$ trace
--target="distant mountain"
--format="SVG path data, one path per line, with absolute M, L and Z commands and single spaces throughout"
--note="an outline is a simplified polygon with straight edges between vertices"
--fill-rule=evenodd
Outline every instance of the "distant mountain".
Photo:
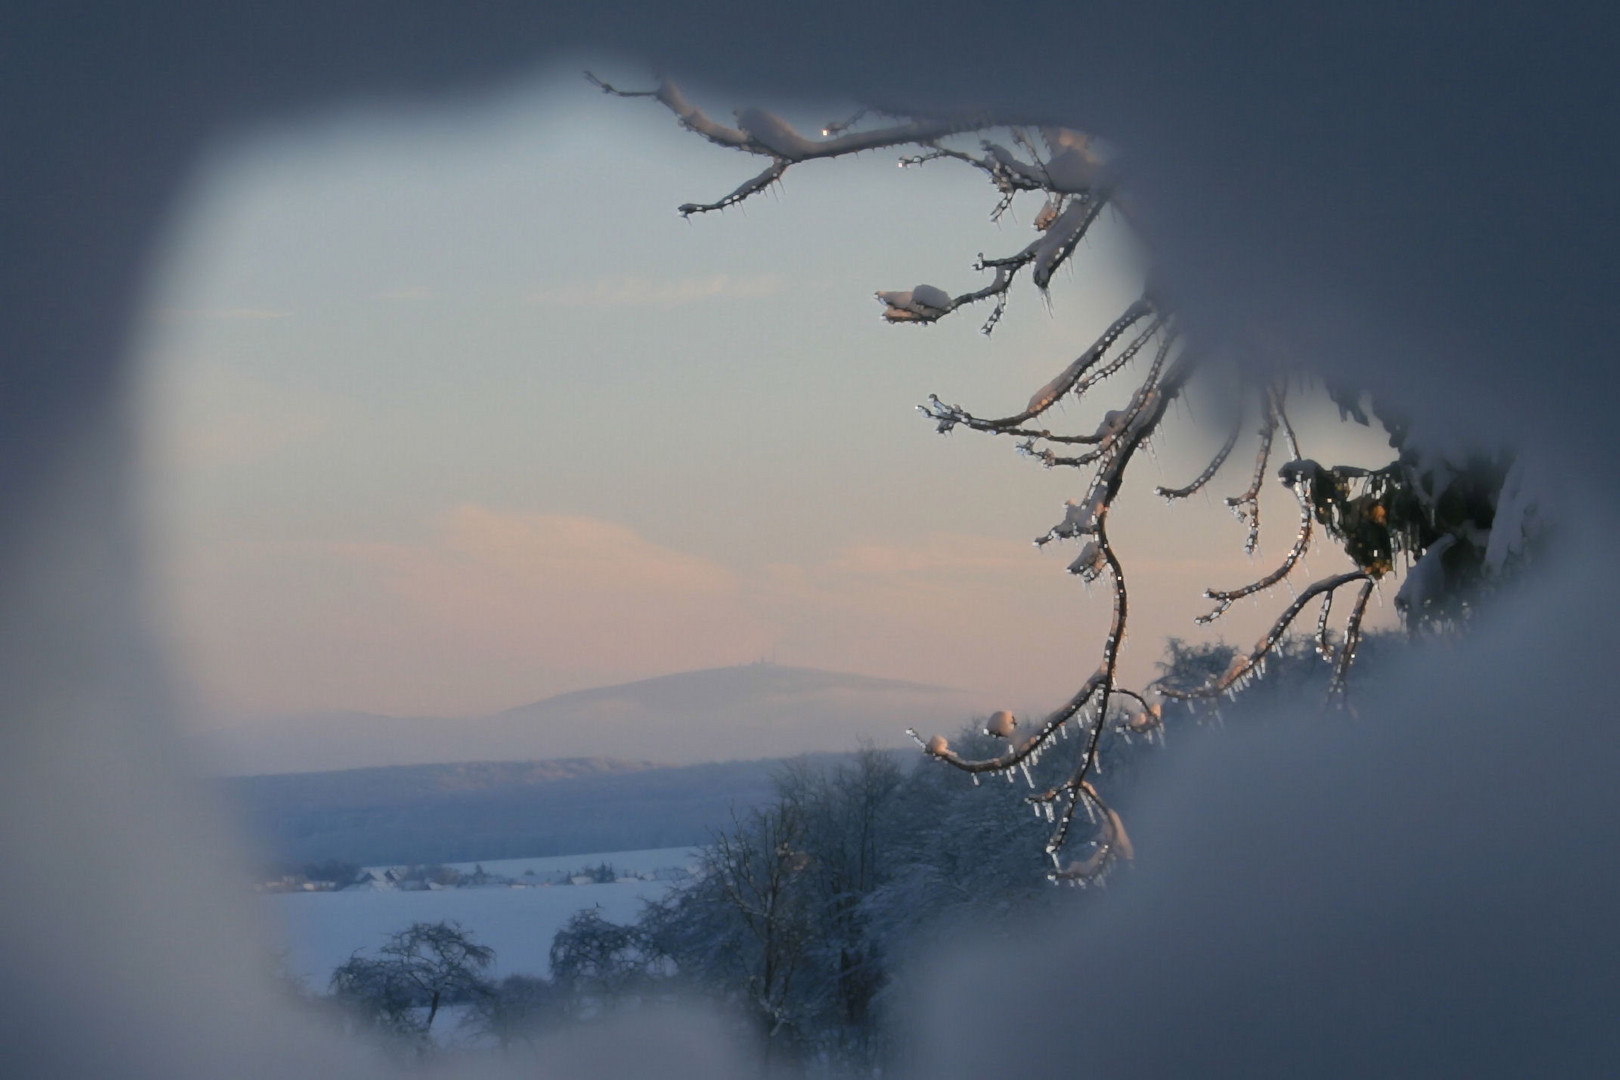
M 778 760 L 731 762 L 669 768 L 603 759 L 413 766 L 227 778 L 220 781 L 226 802 L 239 814 L 244 830 L 268 859 L 295 865 L 337 859 L 362 865 L 456 862 L 628 850 L 703 844 L 738 813 L 769 798 Z
M 905 745 L 907 726 L 952 731 L 975 711 L 976 703 L 962 691 L 889 679 L 762 663 L 673 674 L 619 685 L 567 693 L 488 716 L 459 719 L 395 718 L 353 712 L 268 718 L 198 735 L 200 754 L 220 773 L 243 775 L 457 762 L 525 762 L 607 757 L 672 765 L 850 751 L 864 739 L 882 748 Z

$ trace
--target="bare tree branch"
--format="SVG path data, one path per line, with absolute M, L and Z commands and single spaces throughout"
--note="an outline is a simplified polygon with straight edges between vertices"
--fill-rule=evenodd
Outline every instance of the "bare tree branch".
M 612 86 L 587 72 L 587 78 L 606 93 L 622 97 L 648 97 L 656 100 L 674 113 L 681 125 L 718 145 L 774 159 L 772 166 L 718 202 L 685 204 L 679 209 L 684 216 L 724 208 L 766 188 L 792 165 L 811 160 L 833 158 L 876 149 L 922 143 L 986 126 L 983 117 L 966 117 L 932 121 L 914 120 L 899 125 L 863 131 L 845 131 L 843 126 L 831 137 L 817 139 L 804 136 L 778 115 L 762 109 L 748 108 L 737 111 L 735 128 L 717 122 L 688 100 L 678 85 L 668 79 L 660 79 L 654 90 L 628 91 Z
M 1345 688 L 1345 681 L 1361 637 L 1361 625 L 1368 601 L 1376 585 L 1375 581 L 1369 576 L 1363 583 L 1347 623 L 1345 639 L 1339 650 L 1328 692 L 1330 698 L 1343 696 Z
M 1332 592 L 1352 581 L 1367 582 L 1364 592 L 1370 592 L 1370 574 L 1364 570 L 1354 570 L 1317 581 L 1302 591 L 1275 622 L 1251 652 L 1237 656 L 1224 674 L 1203 687 L 1188 690 L 1172 687 L 1159 680 L 1152 687 L 1164 697 L 1186 700 L 1215 697 L 1234 688 L 1240 688 L 1259 671 L 1267 654 L 1278 644 L 1296 617 L 1316 596 Z
M 931 395 L 929 404 L 918 407 L 937 422 L 939 432 L 946 433 L 958 425 L 995 434 L 1018 435 L 1059 442 L 1099 443 L 1107 436 L 1101 431 L 1090 436 L 1078 435 L 1060 436 L 1049 431 L 1023 428 L 1019 425 L 1044 413 L 1076 387 L 1084 374 L 1097 363 L 1130 327 L 1151 313 L 1151 303 L 1144 297 L 1135 302 L 1103 332 L 1096 342 L 1066 367 L 1061 373 L 1035 393 L 1024 410 L 1006 417 L 991 419 L 976 417 L 959 406 L 943 404 L 937 397 Z
M 1227 504 L 1238 518 L 1248 526 L 1249 530 L 1244 546 L 1245 553 L 1252 555 L 1258 546 L 1260 531 L 1260 517 L 1259 494 L 1264 481 L 1277 421 L 1273 398 L 1268 391 L 1265 397 L 1262 422 L 1250 486 L 1242 494 L 1226 499 Z
M 1156 488 L 1156 493 L 1168 500 L 1185 499 L 1200 490 L 1211 481 L 1228 458 L 1242 432 L 1242 419 L 1241 414 L 1234 422 L 1232 430 L 1211 461 L 1193 481 L 1184 487 L 1171 489 L 1160 486 Z
M 1215 609 L 1195 620 L 1200 626 L 1212 623 L 1228 610 L 1234 601 L 1268 589 L 1284 580 L 1307 552 L 1312 538 L 1312 509 L 1302 484 L 1291 485 L 1300 507 L 1300 522 L 1294 543 L 1278 568 L 1252 583 L 1232 590 L 1206 589 L 1205 596 L 1217 602 Z M 1254 519 L 1258 527 L 1258 507 Z

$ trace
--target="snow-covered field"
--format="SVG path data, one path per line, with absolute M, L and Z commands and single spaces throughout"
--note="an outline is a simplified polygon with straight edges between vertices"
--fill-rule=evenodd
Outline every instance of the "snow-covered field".
M 521 879 L 529 871 L 538 877 L 594 867 L 605 862 L 622 874 L 648 874 L 658 870 L 673 868 L 689 869 L 696 864 L 696 848 L 677 847 L 575 855 L 443 864 L 466 873 L 472 873 L 480 864 L 488 874 Z
M 271 894 L 261 898 L 284 931 L 289 969 L 313 988 L 323 989 L 332 970 L 357 950 L 373 950 L 391 934 L 417 921 L 455 920 L 479 942 L 495 949 L 494 978 L 516 973 L 543 975 L 549 972 L 548 955 L 553 936 L 576 911 L 595 906 L 611 921 L 626 922 L 639 915 L 644 901 L 661 896 L 670 886 L 670 881 L 622 880 L 603 884 L 510 885 L 416 891 L 357 889 L 344 891 Z M 524 882 L 528 870 L 536 880 L 606 863 L 622 874 L 648 875 L 655 871 L 691 867 L 695 861 L 693 848 L 674 848 L 483 862 L 485 873 Z M 457 864 L 452 867 L 471 874 L 477 863 Z

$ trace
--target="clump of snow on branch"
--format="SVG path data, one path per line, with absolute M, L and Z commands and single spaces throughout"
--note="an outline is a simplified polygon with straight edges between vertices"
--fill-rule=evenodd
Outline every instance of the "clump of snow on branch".
M 921 284 L 908 291 L 880 291 L 876 293 L 877 299 L 885 305 L 884 318 L 891 322 L 932 322 L 949 313 L 954 305 L 953 299 L 943 290 L 931 285 Z

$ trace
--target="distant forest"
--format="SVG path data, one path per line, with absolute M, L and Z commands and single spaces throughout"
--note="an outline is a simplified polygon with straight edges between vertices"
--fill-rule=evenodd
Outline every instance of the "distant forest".
M 274 861 L 299 864 L 336 860 L 362 865 L 424 864 L 533 857 L 706 844 L 738 814 L 769 801 L 782 758 L 673 767 L 604 759 L 567 759 L 538 762 L 461 763 L 229 778 L 219 781 L 228 804 L 239 814 L 245 831 Z M 846 755 L 814 755 L 808 760 L 830 765 Z

